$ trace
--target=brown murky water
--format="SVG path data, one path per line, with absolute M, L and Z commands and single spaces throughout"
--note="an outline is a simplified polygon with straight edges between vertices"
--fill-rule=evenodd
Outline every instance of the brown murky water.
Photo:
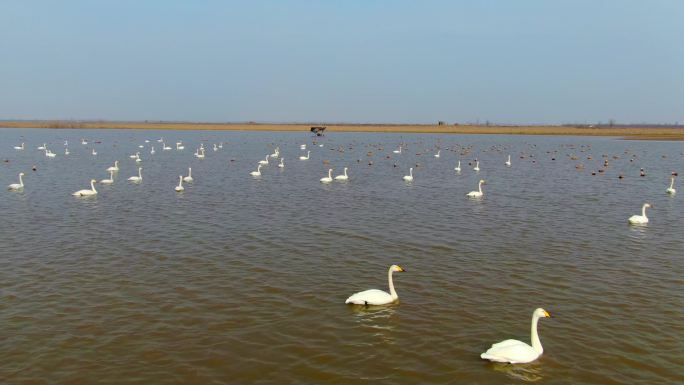
M 0 376 L 2 384 L 362 384 L 513 384 L 535 382 L 546 384 L 671 384 L 684 382 L 684 273 L 681 196 L 666 196 L 669 174 L 684 166 L 682 143 L 621 141 L 609 138 L 351 134 L 330 134 L 314 147 L 308 134 L 286 133 L 27 130 L 0 130 L 0 159 L 0 179 L 7 186 L 24 170 L 25 191 L 2 193 L 0 233 Z M 478 358 L 491 344 L 510 337 L 528 341 L 531 312 L 542 306 L 556 317 L 540 321 L 540 337 L 546 353 L 534 363 L 523 365 L 492 364 Z M 343 305 L 349 294 L 369 288 L 387 289 L 386 268 L 395 262 L 408 270 L 394 275 L 400 302 L 390 307 L 368 308 Z M 106 169 L 118 158 L 121 170 L 112 186 L 97 185 L 98 197 L 78 200 L 69 193 L 86 187 L 90 178 L 107 178 Z M 271 163 L 257 180 L 248 175 L 277 144 L 287 165 L 281 170 Z M 629 227 L 627 220 L 646 200 L 655 204 L 647 227 Z M 134 186 L 125 180 L 136 173 L 135 162 L 127 157 L 143 143 L 143 183 Z M 327 174 L 326 159 L 336 175 L 349 166 L 350 182 L 323 185 L 317 180 Z M 185 151 L 161 151 L 157 137 L 185 141 Z M 172 189 L 191 165 L 195 182 L 180 195 Z M 477 202 L 464 197 L 485 178 L 485 198 Z M 99 141 L 97 157 L 78 141 L 82 137 Z M 34 148 L 45 142 L 59 155 L 51 160 Z M 191 155 L 202 140 L 209 149 L 202 161 Z M 313 150 L 309 162 L 299 161 L 301 142 Z M 414 182 L 408 185 L 401 179 L 415 163 Z M 479 174 L 467 163 L 476 157 L 481 161 Z M 590 174 L 602 167 L 605 153 L 610 162 L 604 173 Z M 407 145 L 402 155 L 391 153 L 401 142 Z M 68 139 L 71 155 L 63 156 L 63 140 Z M 514 155 L 511 169 L 503 164 L 508 153 Z M 28 147 L 24 152 L 11 149 L 24 141 Z M 226 143 L 220 152 L 210 148 L 221 140 Z M 452 170 L 460 158 L 463 172 Z M 438 146 L 443 150 L 439 159 L 433 156 Z

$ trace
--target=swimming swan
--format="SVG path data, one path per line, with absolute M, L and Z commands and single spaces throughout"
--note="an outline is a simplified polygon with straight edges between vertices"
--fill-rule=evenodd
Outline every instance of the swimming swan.
M 630 224 L 645 224 L 649 222 L 649 220 L 647 216 L 646 215 L 646 208 L 652 208 L 652 204 L 646 203 L 642 206 L 642 215 L 635 215 L 631 216 L 628 220 Z
M 305 156 L 300 156 L 299 159 L 302 160 L 309 160 L 310 155 L 310 151 L 307 151 L 307 155 Z
M 19 183 L 17 184 L 11 184 L 8 186 L 8 190 L 16 191 L 19 190 L 23 190 L 24 186 L 23 179 L 21 178 L 25 175 L 22 171 L 20 174 L 19 172 Z
M 356 293 L 349 297 L 344 304 L 369 305 L 384 305 L 393 303 L 399 298 L 394 288 L 392 276 L 393 272 L 404 272 L 405 270 L 401 267 L 397 265 L 393 265 L 389 267 L 388 276 L 388 280 L 390 293 L 376 289 L 372 289 Z
M 108 179 L 104 179 L 99 182 L 102 184 L 112 184 L 114 182 L 113 177 L 114 172 L 113 170 L 109 170 L 110 174 L 110 178 Z
M 476 161 L 476 166 L 474 167 L 474 171 L 478 171 L 478 172 L 480 171 L 479 162 L 480 161 Z
M 180 192 L 184 191 L 184 188 L 182 184 L 183 180 L 183 176 L 181 175 L 179 175 L 179 185 L 174 188 L 176 192 Z
M 676 189 L 673 188 L 675 178 L 673 175 L 671 178 L 671 183 L 669 187 L 669 188 L 666 189 L 666 193 L 671 194 L 673 194 L 672 195 L 676 193 Z
M 478 184 L 478 191 L 472 191 L 467 194 L 467 197 L 475 198 L 479 198 L 483 196 L 483 192 L 481 188 L 482 184 L 486 184 L 485 180 L 480 180 Z
M 264 160 L 259 161 L 258 163 L 262 165 L 267 165 L 269 164 L 268 157 L 269 159 L 269 155 L 267 155 Z
M 252 176 L 257 177 L 261 176 L 261 174 L 260 170 L 262 166 L 261 164 L 258 164 L 258 167 L 256 171 L 253 171 L 249 174 Z
M 506 162 L 505 163 L 506 166 L 509 167 L 511 166 L 511 157 L 512 156 L 508 155 L 508 158 Z
M 129 181 L 137 183 L 142 182 L 143 179 L 141 173 L 142 167 L 139 167 L 138 170 L 138 176 L 132 176 L 128 178 L 128 182 Z
M 347 173 L 347 167 L 344 167 L 344 172 L 343 176 L 342 174 L 335 177 L 335 180 L 342 181 L 346 181 L 349 179 Z
M 192 169 L 190 167 L 189 169 L 188 176 L 183 178 L 184 181 L 190 183 L 194 181 L 194 180 L 191 173 Z
M 282 158 L 280 158 L 280 163 L 278 165 L 279 168 L 284 168 L 285 164 L 284 166 L 284 157 Z
M 332 174 L 333 169 L 329 169 L 328 172 L 328 176 L 326 177 L 321 178 L 320 181 L 322 183 L 329 183 L 333 181 Z
M 14 149 L 17 150 L 23 150 L 25 149 L 25 145 L 22 141 L 21 146 L 14 146 Z
M 454 170 L 458 172 L 461 172 L 461 163 L 459 159 L 458 164 L 455 168 Z
M 440 154 L 441 150 L 438 150 L 438 153 L 433 156 L 436 158 L 440 158 Z
M 393 151 L 393 153 L 400 154 L 402 153 L 402 147 L 400 146 L 399 145 L 398 149 Z
M 115 165 L 110 167 L 105 171 L 119 171 L 118 162 L 118 160 L 116 160 L 114 164 Z
M 540 341 L 537 330 L 537 326 L 539 318 L 552 317 L 548 312 L 541 308 L 537 308 L 533 313 L 531 328 L 531 346 L 521 341 L 510 339 L 494 344 L 485 352 L 480 355 L 481 358 L 496 362 L 509 363 L 513 364 L 520 363 L 528 363 L 537 359 L 543 352 L 543 348 Z
M 412 173 L 413 168 L 410 168 L 410 174 L 408 175 L 403 176 L 403 180 L 410 182 L 414 180 Z
M 85 189 L 77 191 L 72 194 L 74 196 L 92 196 L 97 194 L 97 192 L 94 186 L 95 182 L 96 184 L 96 179 L 91 179 L 90 183 L 91 185 L 91 189 Z

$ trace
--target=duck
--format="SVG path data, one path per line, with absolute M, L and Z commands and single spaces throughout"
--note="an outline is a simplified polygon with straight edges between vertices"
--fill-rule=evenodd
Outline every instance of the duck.
M 335 176 L 335 180 L 340 181 L 347 181 L 349 178 L 347 174 L 347 167 L 344 167 L 344 171 L 343 174 Z
M 23 190 L 24 186 L 23 180 L 22 178 L 25 174 L 22 172 L 20 172 L 19 175 L 19 183 L 17 184 L 11 184 L 8 186 L 8 190 L 13 191 Z
M 329 169 L 328 172 L 328 176 L 326 177 L 321 178 L 320 181 L 322 183 L 329 183 L 333 181 L 332 174 L 333 169 Z
M 541 308 L 537 308 L 533 313 L 531 327 L 531 345 L 517 340 L 510 339 L 494 344 L 485 352 L 480 355 L 481 358 L 495 362 L 507 363 L 514 364 L 527 363 L 537 360 L 543 353 L 543 348 L 540 341 L 537 330 L 537 326 L 539 318 L 550 318 L 552 314 Z
M 646 224 L 650 221 L 646 215 L 646 208 L 652 208 L 653 206 L 649 203 L 644 203 L 642 207 L 642 215 L 635 215 L 631 216 L 628 220 L 630 224 Z
M 391 265 L 388 271 L 388 283 L 390 292 L 388 293 L 384 291 L 376 289 L 371 289 L 356 293 L 346 299 L 345 304 L 362 305 L 368 306 L 369 305 L 386 305 L 391 304 L 398 300 L 398 296 L 393 285 L 393 272 L 405 272 L 405 269 L 398 265 Z
M 90 183 L 91 185 L 91 189 L 85 189 L 74 192 L 72 195 L 81 197 L 86 196 L 92 196 L 97 194 L 97 192 L 94 186 L 95 182 L 96 184 L 96 179 L 91 179 Z
M 467 197 L 474 198 L 478 198 L 483 197 L 483 192 L 481 186 L 486 183 L 485 180 L 480 180 L 478 184 L 478 191 L 472 191 L 467 194 Z

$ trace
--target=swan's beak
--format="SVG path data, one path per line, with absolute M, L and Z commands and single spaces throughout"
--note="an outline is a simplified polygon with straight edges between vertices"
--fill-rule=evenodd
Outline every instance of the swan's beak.
M 401 272 L 405 272 L 406 271 L 403 267 L 399 266 L 397 266 L 399 270 L 397 271 Z
M 545 317 L 552 318 L 552 316 L 549 312 L 545 311 L 544 310 L 545 316 Z

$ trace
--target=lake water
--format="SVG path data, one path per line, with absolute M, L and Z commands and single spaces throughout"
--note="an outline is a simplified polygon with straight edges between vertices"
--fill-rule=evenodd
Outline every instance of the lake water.
M 684 148 L 681 142 L 624 141 L 614 138 L 330 133 L 314 145 L 308 133 L 176 131 L 0 129 L 0 182 L 17 184 L 17 173 L 26 172 L 24 192 L 3 191 L 0 201 L 0 376 L 3 384 L 297 384 L 675 384 L 684 382 L 684 207 L 681 196 L 666 195 L 670 173 L 684 169 Z M 529 342 L 531 313 L 541 306 L 556 317 L 540 320 L 539 331 L 545 352 L 537 362 L 523 365 L 493 364 L 478 357 L 493 343 L 512 337 Z M 393 276 L 400 303 L 376 308 L 344 305 L 347 296 L 369 288 L 387 289 L 387 268 L 395 263 L 407 270 Z M 78 199 L 69 194 L 88 187 L 89 179 L 105 179 L 115 159 L 121 164 L 113 186 L 97 184 L 98 196 Z M 279 145 L 286 167 L 266 166 L 257 180 L 248 173 Z M 639 213 L 644 202 L 654 203 L 648 226 L 628 226 L 627 217 Z M 320 184 L 329 166 L 338 174 L 348 166 L 349 183 Z M 134 185 L 125 179 L 138 173 L 135 162 L 127 156 L 141 150 L 144 182 Z M 185 143 L 185 151 L 161 151 L 158 137 Z M 192 166 L 195 181 L 179 194 L 173 189 Z M 485 178 L 484 200 L 465 198 Z M 51 159 L 35 148 L 45 142 L 58 156 Z M 304 142 L 312 152 L 310 161 L 298 161 Z M 208 150 L 202 161 L 192 155 L 201 142 Z M 415 181 L 409 185 L 401 179 L 413 165 Z M 481 170 L 478 174 L 467 163 L 479 158 Z M 605 154 L 610 165 L 594 177 L 590 173 L 603 167 Z M 507 154 L 512 154 L 512 168 L 504 167 Z M 64 156 L 64 140 L 69 140 L 70 156 Z M 401 155 L 392 153 L 402 142 L 406 147 Z M 223 141 L 224 149 L 214 152 L 212 145 Z M 462 160 L 460 175 L 453 170 L 458 159 Z M 23 141 L 27 150 L 11 149 Z M 684 195 L 684 184 L 674 184 Z

